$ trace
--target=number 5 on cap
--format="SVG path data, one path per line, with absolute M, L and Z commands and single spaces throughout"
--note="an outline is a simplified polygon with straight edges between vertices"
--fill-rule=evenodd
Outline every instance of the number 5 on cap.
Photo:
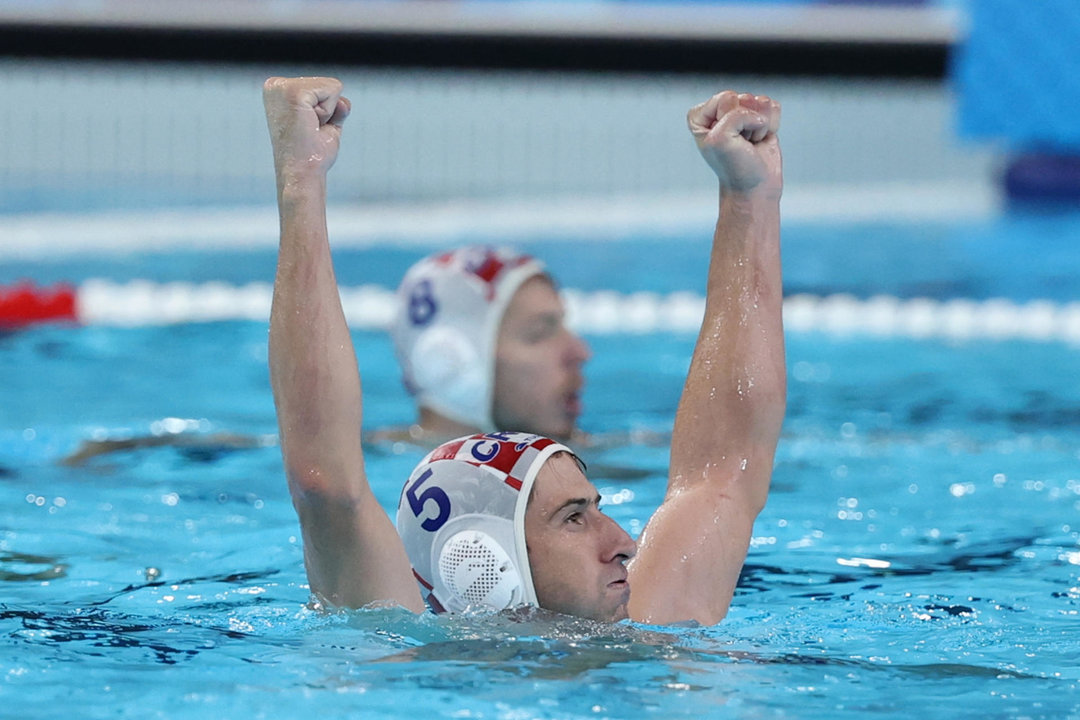
M 416 517 L 420 517 L 424 510 L 426 504 L 430 501 L 434 501 L 438 509 L 438 514 L 434 517 L 428 517 L 421 522 L 421 528 L 432 533 L 439 530 L 449 518 L 451 510 L 451 505 L 449 497 L 443 489 L 437 486 L 431 486 L 418 495 L 418 488 L 431 477 L 433 471 L 429 468 L 418 477 L 416 481 L 406 489 L 405 494 L 411 509 Z

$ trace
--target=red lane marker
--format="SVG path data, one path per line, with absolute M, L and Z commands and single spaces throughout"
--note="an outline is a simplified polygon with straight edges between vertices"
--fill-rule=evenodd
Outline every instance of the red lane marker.
M 13 329 L 44 322 L 77 321 L 76 300 L 76 290 L 72 285 L 60 283 L 50 287 L 40 287 L 28 282 L 21 282 L 11 286 L 0 286 L 0 328 Z

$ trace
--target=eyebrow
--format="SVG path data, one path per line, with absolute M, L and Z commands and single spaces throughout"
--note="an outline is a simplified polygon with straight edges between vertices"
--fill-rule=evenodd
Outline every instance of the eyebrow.
M 527 332 L 539 330 L 545 330 L 562 325 L 565 319 L 565 312 L 544 311 L 544 312 L 535 314 L 524 319 L 521 324 L 522 331 Z
M 598 507 L 601 500 L 600 494 L 597 494 L 593 500 L 586 498 L 573 498 L 569 499 L 563 503 L 551 513 L 550 518 L 554 518 L 567 509 L 571 507 L 580 506 L 588 507 L 590 505 L 594 504 Z

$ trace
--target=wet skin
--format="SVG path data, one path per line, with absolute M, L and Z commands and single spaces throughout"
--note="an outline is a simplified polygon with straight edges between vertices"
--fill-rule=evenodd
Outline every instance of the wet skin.
M 618 524 L 598 508 L 599 494 L 571 455 L 561 452 L 548 460 L 538 474 L 525 515 L 525 534 L 533 580 L 539 606 L 548 610 L 595 620 L 614 621 L 626 618 L 630 591 L 625 564 L 636 552 L 635 542 Z

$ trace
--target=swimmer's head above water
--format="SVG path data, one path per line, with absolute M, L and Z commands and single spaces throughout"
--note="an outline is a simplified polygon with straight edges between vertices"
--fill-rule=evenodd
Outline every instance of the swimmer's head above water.
M 584 465 L 569 448 L 543 436 L 513 432 L 497 432 L 466 437 L 440 445 L 419 463 L 402 490 L 397 515 L 397 525 L 423 596 L 434 611 L 460 612 L 469 609 L 499 610 L 525 605 L 598 620 L 618 620 L 626 618 L 630 591 L 625 564 L 635 553 L 635 543 L 620 526 L 598 509 L 599 495 L 584 474 Z
M 511 426 L 564 439 L 572 434 L 582 407 L 580 397 L 584 383 L 581 367 L 590 354 L 585 344 L 565 327 L 563 306 L 551 278 L 537 259 L 510 250 L 471 246 L 423 258 L 408 271 L 398 290 L 398 304 L 391 332 L 407 388 L 416 399 L 425 429 L 446 436 Z

